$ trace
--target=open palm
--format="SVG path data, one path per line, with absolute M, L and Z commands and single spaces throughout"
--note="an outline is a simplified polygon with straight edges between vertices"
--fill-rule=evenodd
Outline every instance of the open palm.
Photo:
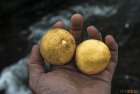
M 108 46 L 111 52 L 111 58 L 110 62 L 108 66 L 105 70 L 100 73 L 92 75 L 86 75 L 82 73 L 77 69 L 75 64 L 75 60 L 70 61 L 69 63 L 64 65 L 58 66 L 52 66 L 50 72 L 45 72 L 44 66 L 43 65 L 44 61 L 40 54 L 38 45 L 34 45 L 30 56 L 28 64 L 29 74 L 29 84 L 31 88 L 35 94 L 110 94 L 111 88 L 111 83 L 115 68 L 117 64 L 118 56 L 118 48 L 117 44 L 114 39 L 111 35 L 107 35 L 105 38 L 105 42 Z M 75 38 L 77 45 L 81 42 L 81 34 L 83 23 L 83 18 L 80 14 L 76 14 L 71 17 L 71 21 L 70 28 L 71 33 Z M 87 31 L 89 38 L 98 39 L 98 40 L 102 40 L 102 37 L 100 32 L 93 26 L 89 26 L 87 29 Z M 58 23 L 54 24 L 53 28 L 64 28 L 64 23 L 62 22 L 56 22 Z

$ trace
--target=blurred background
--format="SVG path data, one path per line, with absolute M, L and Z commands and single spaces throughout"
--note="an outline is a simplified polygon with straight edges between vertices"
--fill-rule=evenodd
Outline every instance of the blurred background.
M 9 0 L 0 0 L 0 94 L 32 94 L 32 93 L 28 86 L 28 80 L 27 61 L 32 45 L 38 43 L 41 36 L 45 32 L 57 21 L 63 21 L 68 29 L 71 15 L 75 13 L 79 13 L 83 15 L 85 20 L 84 24 L 83 33 L 84 34 L 83 39 L 85 39 L 87 34 L 85 33 L 86 27 L 90 25 L 94 25 L 100 30 L 104 37 L 105 35 L 110 34 L 114 36 L 119 46 L 119 56 L 118 65 L 116 69 L 112 84 L 112 94 L 125 94 L 129 93 L 130 94 L 128 90 L 133 90 L 132 94 L 140 94 L 140 0 L 66 0 Z

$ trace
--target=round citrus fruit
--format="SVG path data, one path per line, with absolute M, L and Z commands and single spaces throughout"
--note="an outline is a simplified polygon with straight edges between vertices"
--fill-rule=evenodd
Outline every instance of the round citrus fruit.
M 58 65 L 60 65 L 68 63 L 72 58 L 75 52 L 75 50 L 76 46 L 74 37 L 67 31 L 64 29 L 56 28 L 52 28 L 54 29 L 51 29 L 47 32 L 45 33 L 41 39 L 40 44 L 40 50 L 41 54 L 46 61 L 51 64 Z
M 76 62 L 77 66 L 79 69 L 81 71 L 86 74 L 94 74 L 98 73 L 102 71 L 106 68 L 109 63 L 110 59 L 111 56 L 110 51 L 107 45 L 102 42 L 98 40 L 92 39 L 88 39 L 90 40 L 87 40 L 83 42 L 80 44 L 79 45 L 76 50 Z

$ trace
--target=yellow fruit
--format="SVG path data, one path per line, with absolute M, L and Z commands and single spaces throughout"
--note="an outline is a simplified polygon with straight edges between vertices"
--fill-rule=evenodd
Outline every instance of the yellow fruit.
M 76 46 L 74 37 L 67 31 L 63 29 L 57 28 L 53 28 L 55 29 L 50 29 L 49 31 L 45 33 L 40 42 L 40 50 L 41 54 L 46 61 L 48 61 L 48 63 L 56 65 L 60 65 L 68 63 L 72 58 L 75 52 L 75 50 Z
M 85 73 L 86 74 L 94 74 L 98 73 L 102 71 L 106 68 L 109 63 L 111 55 L 110 52 L 109 47 L 108 49 L 107 45 L 100 41 L 98 40 L 90 39 L 88 40 L 87 40 L 83 42 L 80 44 L 79 45 L 76 50 L 76 62 L 77 66 L 81 72 Z

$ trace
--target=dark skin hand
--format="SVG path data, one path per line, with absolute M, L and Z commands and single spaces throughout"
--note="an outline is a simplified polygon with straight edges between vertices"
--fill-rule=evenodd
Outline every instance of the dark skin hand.
M 44 61 L 40 54 L 38 45 L 34 45 L 32 48 L 32 51 L 30 56 L 28 64 L 29 76 L 29 83 L 30 87 L 33 91 L 36 94 L 110 94 L 111 90 L 111 85 L 112 79 L 116 65 L 117 65 L 118 55 L 118 46 L 115 40 L 114 39 L 111 35 L 107 35 L 105 38 L 105 42 L 108 46 L 111 52 L 111 57 L 110 62 L 107 68 L 100 73 L 92 75 L 86 75 L 82 73 L 76 68 L 74 59 L 67 64 L 66 65 L 56 66 L 52 66 L 50 72 L 46 72 L 44 66 Z M 83 25 L 83 17 L 79 14 L 74 14 L 71 18 L 70 30 L 72 35 L 74 36 L 77 43 L 77 44 L 80 43 L 81 33 Z M 89 26 L 87 29 L 87 32 L 90 39 L 95 39 L 102 40 L 102 37 L 100 32 L 93 26 Z M 58 23 L 54 24 L 53 28 L 64 28 L 64 23 L 62 22 L 56 22 Z

